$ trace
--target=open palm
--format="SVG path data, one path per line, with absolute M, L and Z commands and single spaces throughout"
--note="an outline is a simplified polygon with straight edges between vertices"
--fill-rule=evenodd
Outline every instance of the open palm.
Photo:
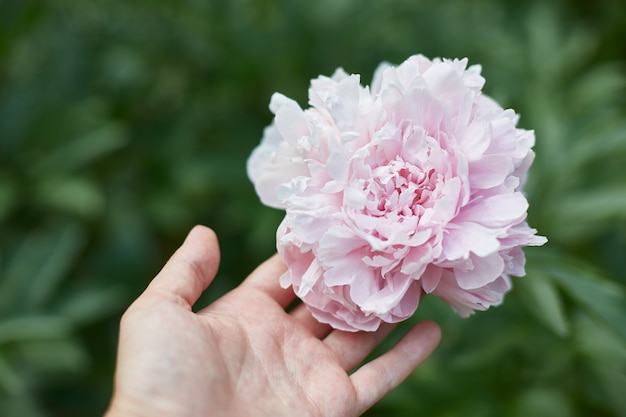
M 294 299 L 293 291 L 279 287 L 278 278 L 286 268 L 276 255 L 256 269 L 240 286 L 197 313 L 190 308 L 214 278 L 219 262 L 219 251 L 216 237 L 210 229 L 198 226 L 192 230 L 185 242 L 145 291 L 127 311 L 122 319 L 114 396 L 107 416 L 343 416 L 358 416 L 408 376 L 430 353 L 440 340 L 439 328 L 432 322 L 423 322 L 414 327 L 393 349 L 350 374 L 391 330 L 389 325 L 371 333 L 352 333 L 335 330 L 317 322 L 302 304 L 287 313 L 285 309 Z

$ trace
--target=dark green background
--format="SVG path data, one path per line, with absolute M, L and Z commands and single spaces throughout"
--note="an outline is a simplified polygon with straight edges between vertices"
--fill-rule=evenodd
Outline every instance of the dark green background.
M 536 158 L 527 188 L 530 204 L 529 223 L 550 239 L 545 247 L 528 250 L 528 276 L 517 280 L 504 305 L 462 320 L 436 299 L 425 299 L 414 319 L 435 318 L 443 328 L 443 341 L 435 354 L 399 388 L 367 414 L 371 416 L 509 416 L 513 417 L 626 416 L 626 71 L 626 3 L 620 0 L 588 1 L 290 0 L 0 0 L 0 416 L 97 416 L 103 413 L 110 395 L 119 317 L 196 223 L 210 225 L 219 235 L 224 259 L 218 278 L 200 304 L 205 304 L 237 284 L 257 264 L 274 252 L 274 232 L 283 214 L 260 204 L 245 174 L 245 160 L 272 119 L 267 107 L 271 93 L 278 90 L 305 105 L 309 80 L 341 66 L 367 83 L 380 60 L 398 63 L 416 52 L 432 57 L 468 57 L 471 64 L 483 64 L 487 93 L 521 113 L 520 126 L 537 131 Z M 399 338 L 406 323 L 391 338 Z

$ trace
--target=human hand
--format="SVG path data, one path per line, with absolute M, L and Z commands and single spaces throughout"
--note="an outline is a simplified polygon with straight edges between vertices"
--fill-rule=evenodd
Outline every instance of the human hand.
M 140 297 L 128 308 L 121 321 L 114 394 L 106 417 L 131 416 L 191 416 L 291 416 L 358 416 L 398 385 L 434 350 L 440 339 L 440 328 L 432 322 L 421 322 L 411 329 L 394 348 L 351 373 L 391 330 L 393 326 L 384 326 L 372 333 L 352 333 L 335 330 L 316 321 L 302 303 L 289 312 L 284 310 L 295 298 L 292 290 L 280 288 L 278 278 L 286 270 L 284 265 L 276 255 L 258 267 L 241 285 L 197 313 L 192 312 L 192 306 L 215 277 L 219 262 L 219 249 L 215 234 L 209 228 L 197 226 Z

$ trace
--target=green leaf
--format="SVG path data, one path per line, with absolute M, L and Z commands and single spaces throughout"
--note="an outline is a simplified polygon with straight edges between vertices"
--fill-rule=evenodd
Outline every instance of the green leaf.
M 17 205 L 18 201 L 18 193 L 17 184 L 8 178 L 4 178 L 0 177 L 0 221 L 2 221 L 11 210 Z
M 0 392 L 0 415 L 5 416 L 34 417 L 50 417 L 50 414 L 41 406 L 35 393 L 30 391 L 23 391 L 16 395 L 3 395 Z
M 591 319 L 589 316 L 581 312 L 573 319 L 573 332 L 577 350 L 594 362 L 603 363 L 609 366 L 618 368 L 626 366 L 626 341 L 603 326 L 598 326 L 596 321 Z
M 550 275 L 537 268 L 528 268 L 527 275 L 515 281 L 516 287 L 520 289 L 522 293 L 522 299 L 529 312 L 539 321 L 545 325 L 559 336 L 565 336 L 569 331 L 569 324 L 565 312 L 561 297 L 555 287 Z
M 119 311 L 127 304 L 127 297 L 123 287 L 117 286 L 112 287 L 98 288 L 88 288 L 73 294 L 61 300 L 57 313 L 67 318 L 75 325 L 80 325 L 90 323 Z
M 46 257 L 39 262 L 39 267 L 36 273 L 29 277 L 23 277 L 29 280 L 28 292 L 26 294 L 24 305 L 28 310 L 35 311 L 39 309 L 53 297 L 60 283 L 64 278 L 75 261 L 80 251 L 84 245 L 85 237 L 82 229 L 77 226 L 69 223 L 62 232 L 58 234 L 50 244 L 49 248 L 50 250 Z
M 63 339 L 29 340 L 20 344 L 19 349 L 20 355 L 34 370 L 51 374 L 62 372 L 71 372 L 76 373 L 86 368 L 90 361 L 88 354 L 78 341 L 71 338 L 61 338 Z
M 0 276 L 0 312 L 7 314 L 13 308 L 21 312 L 23 305 L 24 294 L 28 289 L 29 279 L 36 274 L 40 265 L 40 261 L 45 258 L 50 248 L 50 235 L 46 232 L 38 231 L 31 233 L 22 239 L 10 257 L 5 261 L 5 265 Z
M 591 190 L 587 190 L 575 194 L 571 193 L 557 203 L 550 209 L 551 229 L 550 236 L 562 240 L 584 239 L 603 230 L 602 225 L 607 227 L 617 220 L 626 220 L 626 185 L 613 185 Z
M 574 415 L 574 408 L 573 399 L 567 395 L 563 388 L 557 387 L 542 386 L 528 389 L 519 396 L 513 416 L 518 417 L 568 417 Z
M 620 367 L 613 365 L 609 366 L 603 365 L 596 365 L 591 368 L 600 389 L 599 392 L 602 397 L 602 401 L 606 403 L 615 412 L 615 416 L 623 417 L 626 416 L 626 397 L 624 394 L 624 387 L 626 387 L 626 373 L 624 370 L 624 366 Z
M 0 321 L 0 345 L 10 343 L 36 339 L 57 338 L 62 338 L 69 334 L 71 327 L 69 322 L 64 318 L 56 316 L 44 315 L 32 315 L 13 318 L 8 318 Z
M 62 172 L 68 172 L 87 165 L 123 147 L 127 141 L 125 129 L 120 124 L 113 122 L 109 122 L 69 142 L 64 146 L 49 155 L 40 162 L 34 166 L 31 172 L 32 176 L 49 175 L 53 173 L 57 175 Z
M 580 108 L 588 108 L 592 106 L 606 105 L 609 100 L 620 96 L 626 84 L 626 78 L 623 73 L 621 68 L 614 64 L 607 65 L 599 65 L 589 70 L 577 78 L 577 82 L 572 85 L 571 94 L 573 103 Z
M 83 230 L 74 224 L 65 225 L 60 231 L 52 230 L 38 230 L 25 237 L 7 261 L 0 280 L 0 308 L 7 314 L 13 314 L 17 311 L 36 311 L 52 298 L 58 286 L 73 265 L 84 243 L 84 235 Z
M 577 347 L 587 360 L 586 364 L 591 375 L 590 381 L 594 386 L 599 388 L 596 395 L 600 395 L 600 401 L 613 408 L 616 416 L 626 416 L 626 398 L 623 394 L 623 389 L 626 385 L 626 341 L 597 323 L 585 314 L 579 314 L 574 321 L 574 334 Z
M 51 177 L 49 178 L 42 178 L 37 187 L 37 198 L 38 202 L 50 208 L 64 211 L 76 215 L 87 218 L 94 218 L 103 212 L 105 204 L 104 196 L 100 188 L 99 184 L 92 180 L 84 177 Z
M 10 362 L 3 356 L 2 352 L 0 352 L 0 386 L 2 389 L 10 394 L 14 395 L 24 390 L 24 384 L 17 372 L 13 368 Z
M 621 337 L 626 339 L 626 291 L 619 283 L 602 278 L 599 274 L 579 262 L 574 262 L 570 260 L 568 264 L 550 265 L 550 272 L 563 290 L 570 295 L 575 302 L 592 316 L 597 318 L 606 324 Z
M 575 175 L 585 167 L 593 163 L 601 162 L 607 158 L 611 158 L 620 155 L 626 158 L 626 123 L 615 124 L 612 128 L 605 131 L 598 131 L 602 128 L 593 123 L 590 129 L 592 132 L 583 132 L 580 138 L 572 145 L 571 149 L 567 150 L 566 156 L 561 164 L 561 171 L 560 175 Z M 598 122 L 604 124 L 611 123 L 612 119 L 621 118 L 620 113 L 614 113 L 606 116 L 610 120 L 602 120 Z

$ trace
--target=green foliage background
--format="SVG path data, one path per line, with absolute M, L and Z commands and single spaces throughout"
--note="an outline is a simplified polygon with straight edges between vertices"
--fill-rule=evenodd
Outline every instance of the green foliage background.
M 437 300 L 426 298 L 415 317 L 436 319 L 443 328 L 443 340 L 435 355 L 400 387 L 367 414 L 371 416 L 626 416 L 626 24 L 626 3 L 620 0 L 501 1 L 381 0 L 212 0 L 0 0 L 0 416 L 97 416 L 103 413 L 110 395 L 119 317 L 197 222 L 214 227 L 221 241 L 223 262 L 218 278 L 201 302 L 206 303 L 236 285 L 254 266 L 274 252 L 274 232 L 283 214 L 261 206 L 245 174 L 245 161 L 272 117 L 267 108 L 271 93 L 278 90 L 305 105 L 309 80 L 341 66 L 368 81 L 380 60 L 398 63 L 416 52 L 429 56 L 462 57 L 483 65 L 487 93 L 522 114 L 521 127 L 536 129 L 536 158 L 527 189 L 531 206 L 528 221 L 550 240 L 545 247 L 528 250 L 528 277 L 517 279 L 503 306 L 461 320 Z

